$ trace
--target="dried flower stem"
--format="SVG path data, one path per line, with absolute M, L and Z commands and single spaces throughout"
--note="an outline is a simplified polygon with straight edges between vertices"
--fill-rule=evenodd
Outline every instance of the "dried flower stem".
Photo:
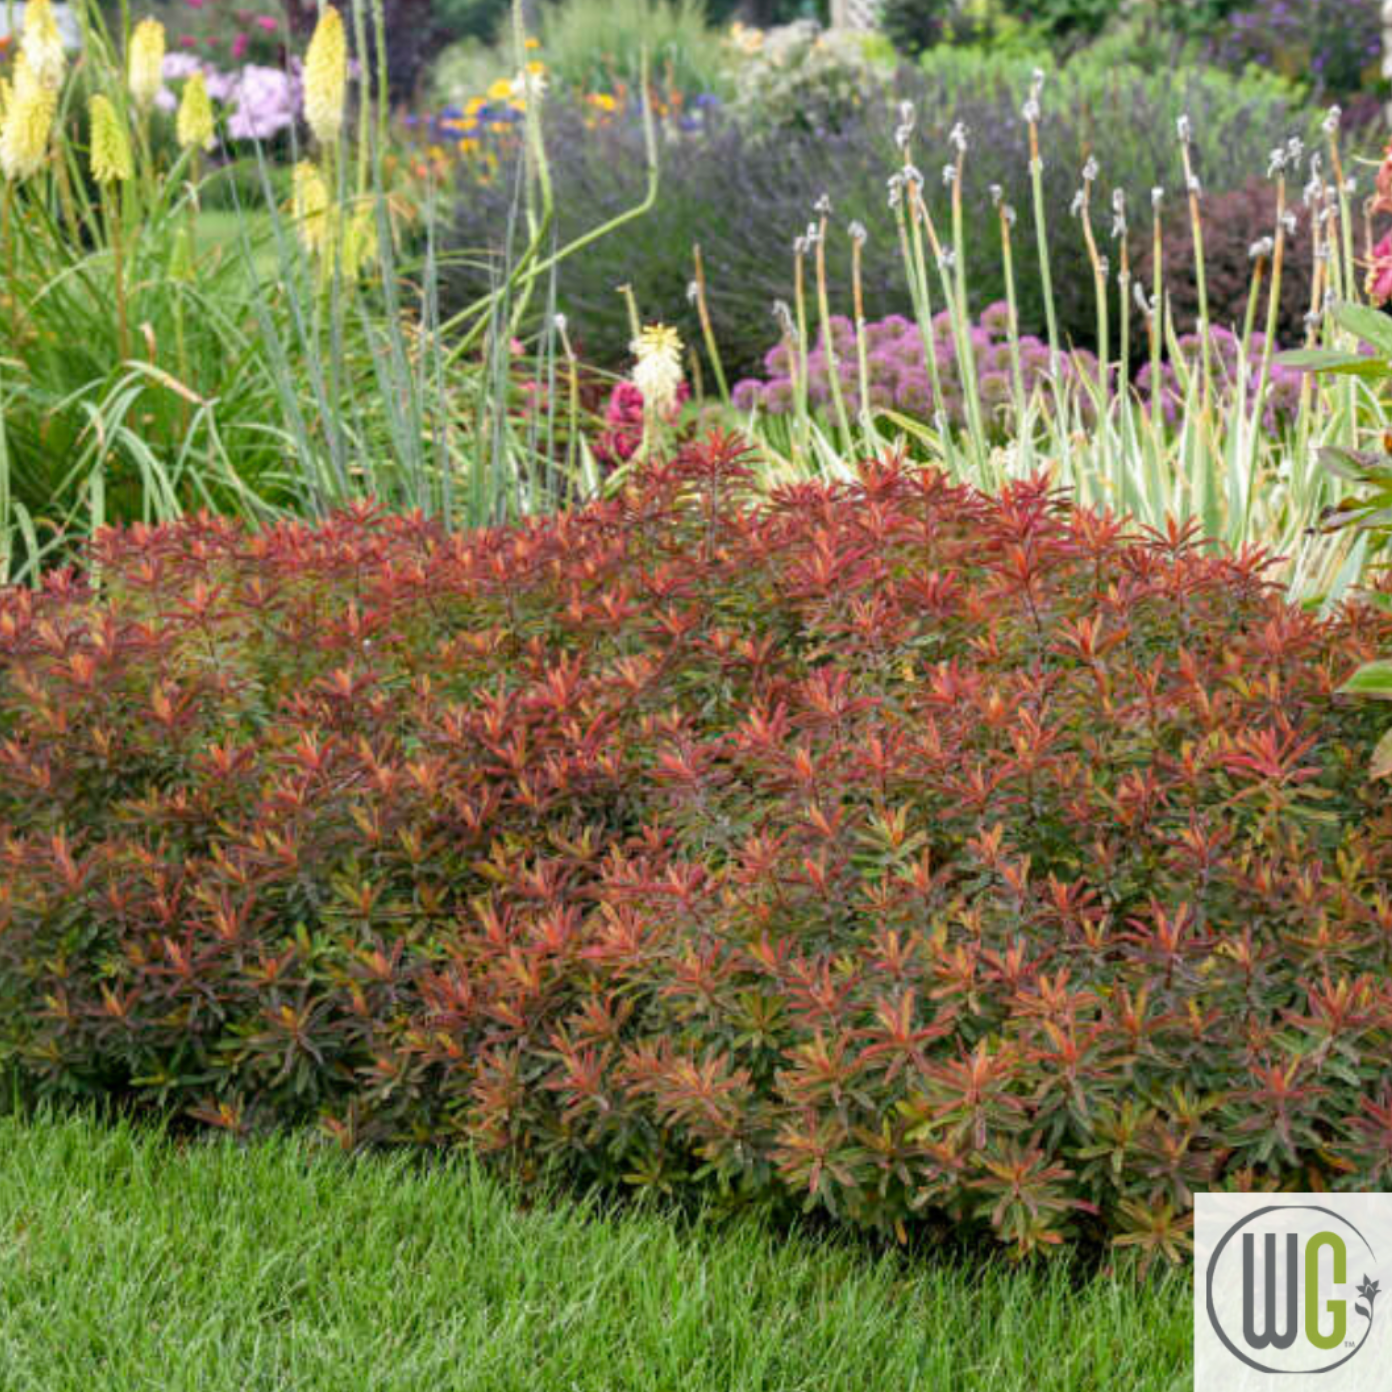
M 1161 361 L 1164 338 L 1165 305 L 1163 275 L 1163 234 L 1161 205 L 1158 196 L 1153 202 L 1152 262 L 1152 300 L 1150 310 L 1150 351 L 1151 385 L 1150 418 L 1152 427 L 1158 427 L 1163 420 L 1163 383 Z
M 1039 140 L 1038 120 L 1036 115 L 1028 123 L 1032 195 L 1041 284 L 1043 290 L 1050 355 L 1050 368 L 1057 393 L 1061 368 L 1058 330 L 1052 283 L 1047 233 L 1047 224 L 1042 177 L 1043 166 Z
M 857 370 L 862 419 L 868 431 L 871 423 L 870 400 L 870 386 L 865 311 L 864 306 L 862 257 L 863 243 L 861 237 L 852 236 L 852 284 L 854 325 L 856 338 Z
M 797 376 L 794 386 L 802 450 L 808 449 L 810 428 L 808 390 L 810 376 L 805 281 L 805 253 L 800 243 L 794 253 L 794 307 L 797 342 L 796 346 Z
M 1010 215 L 1002 202 L 998 209 L 1001 233 L 1002 259 L 1009 317 L 1008 332 L 1017 428 L 1025 420 L 1026 402 L 1021 355 L 1017 295 L 1014 273 Z
M 906 185 L 906 198 L 895 206 L 898 235 L 912 302 L 932 388 L 935 415 L 943 416 L 943 397 L 941 376 L 935 348 L 935 339 L 932 321 L 932 303 L 927 274 L 922 235 L 917 218 L 906 212 L 905 203 L 913 200 L 912 186 Z
M 721 357 L 709 313 L 706 291 L 706 281 L 701 247 L 697 244 L 693 246 L 694 284 L 696 288 L 696 306 L 704 342 L 722 401 L 728 408 L 730 404 L 730 395 Z
M 828 218 L 824 212 L 818 222 L 815 255 L 815 268 L 818 308 L 822 331 L 822 346 L 827 365 L 828 380 L 843 446 L 848 450 L 853 449 L 853 439 L 839 373 L 839 364 L 832 331 L 825 252 Z M 862 409 L 868 409 L 868 402 L 862 400 Z
M 1210 324 L 1205 269 L 1202 222 L 1198 182 L 1193 171 L 1190 144 L 1187 134 L 1181 134 L 1181 148 L 1191 222 L 1199 316 L 1198 331 L 1200 336 L 1202 409 L 1206 418 L 1210 402 L 1211 362 Z
M 1097 321 L 1099 376 L 1097 387 L 1099 395 L 1098 422 L 1103 473 L 1110 475 L 1110 432 L 1107 428 L 1110 411 L 1109 334 L 1107 275 L 1098 250 L 1091 221 L 1090 204 L 1092 184 L 1091 168 L 1084 171 L 1079 212 L 1086 246 L 1093 274 Z
M 1253 396 L 1250 463 L 1244 505 L 1242 536 L 1246 537 L 1249 529 L 1259 457 L 1260 421 L 1257 417 L 1264 399 L 1269 379 L 1279 315 L 1286 232 L 1286 205 L 1287 191 L 1284 171 L 1278 171 L 1276 221 L 1271 262 L 1271 277 L 1268 295 L 1265 334 L 1257 385 Z

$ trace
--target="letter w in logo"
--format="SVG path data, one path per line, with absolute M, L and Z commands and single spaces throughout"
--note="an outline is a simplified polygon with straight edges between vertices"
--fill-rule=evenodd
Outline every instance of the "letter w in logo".
M 1278 1333 L 1275 1326 L 1277 1293 L 1276 1234 L 1264 1235 L 1265 1280 L 1264 1287 L 1264 1330 L 1259 1335 L 1254 1328 L 1256 1271 L 1254 1234 L 1246 1233 L 1243 1237 L 1243 1333 L 1245 1341 L 1251 1348 L 1259 1350 L 1271 1347 L 1286 1349 L 1294 1342 L 1297 1331 L 1298 1289 L 1299 1276 L 1297 1235 L 1293 1233 L 1286 1235 L 1286 1304 L 1284 1332 Z

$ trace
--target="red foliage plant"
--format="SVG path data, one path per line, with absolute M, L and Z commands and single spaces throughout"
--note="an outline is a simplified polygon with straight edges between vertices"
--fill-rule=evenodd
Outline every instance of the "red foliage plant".
M 1206 548 L 1184 529 L 1143 537 L 1027 482 L 993 500 L 890 460 L 866 464 L 854 485 L 804 485 L 753 501 L 733 442 L 712 436 L 607 501 L 572 514 L 463 535 L 367 508 L 253 534 L 218 518 L 102 534 L 89 558 L 98 589 L 69 572 L 0 596 L 0 1049 L 39 1091 L 145 1099 L 235 1130 L 315 1120 L 344 1143 L 466 1141 L 527 1171 L 559 1161 L 586 1177 L 743 1202 L 802 1203 L 900 1235 L 922 1214 L 988 1226 L 1020 1252 L 1083 1238 L 1181 1254 L 1195 1188 L 1378 1187 L 1391 1180 L 1392 810 L 1363 775 L 1377 714 L 1333 696 L 1344 676 L 1392 637 L 1388 615 L 1358 606 L 1326 622 L 1289 608 L 1263 578 L 1264 559 Z

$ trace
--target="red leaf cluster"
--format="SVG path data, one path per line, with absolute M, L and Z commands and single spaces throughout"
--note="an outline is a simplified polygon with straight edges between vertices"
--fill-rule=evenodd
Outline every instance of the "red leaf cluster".
M 40 592 L 0 592 L 0 1047 L 40 1090 L 145 1098 L 231 1129 L 316 1119 L 344 1142 L 467 1139 L 526 1168 L 558 1160 L 588 1176 L 744 1201 L 803 1202 L 895 1232 L 929 1209 L 988 1225 L 1019 1250 L 1100 1234 L 1153 1252 L 1180 1250 L 1194 1189 L 1214 1186 L 1380 1187 L 1391 1178 L 1392 808 L 1363 775 L 1377 714 L 1333 696 L 1346 675 L 1392 637 L 1387 614 L 1353 607 L 1327 622 L 1288 608 L 1263 578 L 1264 558 L 1206 549 L 1187 531 L 1139 537 L 1028 482 L 993 500 L 891 461 L 868 464 L 855 484 L 797 487 L 753 503 L 734 443 L 713 437 L 614 498 L 574 514 L 464 535 L 367 509 L 253 534 L 218 518 L 101 535 L 89 558 L 100 587 L 63 572 Z

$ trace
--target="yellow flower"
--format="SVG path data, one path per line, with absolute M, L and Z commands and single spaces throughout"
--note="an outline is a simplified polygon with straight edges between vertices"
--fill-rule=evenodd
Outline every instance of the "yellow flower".
M 653 324 L 644 327 L 630 346 L 636 360 L 631 379 L 642 394 L 646 408 L 658 414 L 665 414 L 677 404 L 677 395 L 683 380 L 681 357 L 683 349 L 681 338 L 675 329 L 661 324 Z
M 90 164 L 92 176 L 98 184 L 129 181 L 133 174 L 132 154 L 126 130 L 115 108 L 105 95 L 97 94 L 89 102 L 90 128 Z
M 510 98 L 513 92 L 513 83 L 510 79 L 501 78 L 492 83 L 486 94 L 489 101 L 504 101 Z
M 330 203 L 328 187 L 318 167 L 310 161 L 301 161 L 294 167 L 292 204 L 293 216 L 302 245 L 312 254 L 322 253 L 327 248 L 330 238 Z
M 465 114 L 470 116 L 474 115 L 482 109 L 486 104 L 486 98 L 476 96 L 469 99 L 464 108 Z
M 31 74 L 38 85 L 50 91 L 56 91 L 62 84 L 66 60 L 62 41 L 50 0 L 30 0 L 26 6 L 20 51 L 27 63 Z
M 131 37 L 128 59 L 128 84 L 132 99 L 139 111 L 146 112 L 151 109 L 162 88 L 162 71 L 166 48 L 165 28 L 157 20 L 146 18 L 136 25 Z
M 3 126 L 5 114 L 13 95 L 12 87 L 8 80 L 0 75 L 0 126 Z
M 13 85 L 6 100 L 4 119 L 0 126 L 0 170 L 7 180 L 23 180 L 38 174 L 48 159 L 51 133 L 57 105 L 57 93 L 36 80 L 25 53 L 22 49 L 16 58 Z
M 304 72 L 304 113 L 313 133 L 322 146 L 331 146 L 338 138 L 343 125 L 347 78 L 347 51 L 345 30 L 340 12 L 330 5 L 323 10 L 308 48 Z
M 359 202 L 348 226 L 344 247 L 344 276 L 355 281 L 363 271 L 369 268 L 376 262 L 378 254 L 378 229 L 375 206 L 371 197 Z
M 196 69 L 185 84 L 176 116 L 176 136 L 181 149 L 211 150 L 215 143 L 213 111 L 203 72 Z
M 524 47 L 528 50 L 535 50 L 540 47 L 539 40 L 533 37 L 530 37 L 525 40 Z

